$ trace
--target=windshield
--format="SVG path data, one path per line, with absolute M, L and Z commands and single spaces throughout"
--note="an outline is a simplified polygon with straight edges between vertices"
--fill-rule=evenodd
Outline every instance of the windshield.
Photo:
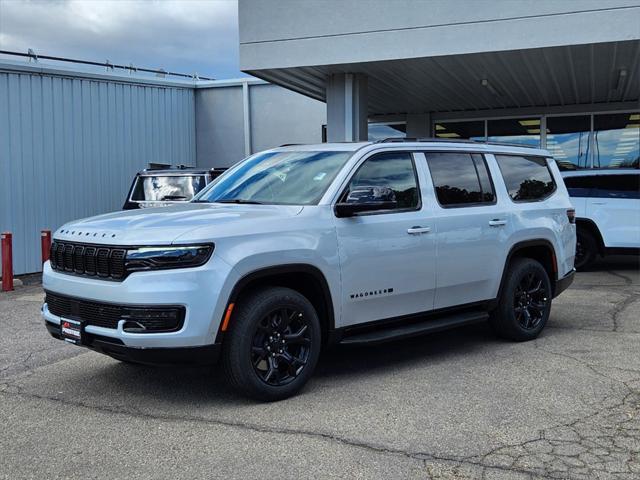
M 195 198 L 195 202 L 244 203 L 304 205 L 316 204 L 353 152 L 317 151 L 293 151 L 291 152 L 267 152 L 258 154 L 248 158 L 232 170 L 220 177 L 199 195 Z
M 188 201 L 192 199 L 194 195 L 204 188 L 205 184 L 205 179 L 202 174 L 197 176 L 142 176 L 138 177 L 131 197 L 132 201 L 142 202 L 149 201 Z

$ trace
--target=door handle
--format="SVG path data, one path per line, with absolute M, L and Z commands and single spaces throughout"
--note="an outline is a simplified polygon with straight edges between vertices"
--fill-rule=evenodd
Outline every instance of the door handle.
M 414 226 L 408 229 L 407 228 L 407 233 L 410 234 L 416 234 L 429 233 L 430 231 L 430 227 L 426 227 Z
M 507 222 L 506 220 L 498 219 L 494 219 L 489 221 L 489 225 L 492 226 L 504 226 L 508 223 Z

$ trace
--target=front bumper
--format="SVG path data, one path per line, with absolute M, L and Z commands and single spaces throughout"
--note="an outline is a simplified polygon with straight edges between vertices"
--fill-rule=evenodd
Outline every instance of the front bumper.
M 85 333 L 82 346 L 122 361 L 150 365 L 207 365 L 216 363 L 220 355 L 221 347 L 219 343 L 209 345 L 193 347 L 157 348 L 128 347 L 115 338 Z M 62 340 L 60 326 L 46 321 L 46 328 L 53 337 Z
M 116 328 L 106 328 L 95 325 L 86 325 L 85 332 L 89 338 L 93 337 L 105 339 L 112 344 L 138 349 L 166 349 L 204 347 L 210 346 L 215 343 L 218 330 L 234 280 L 229 265 L 219 258 L 214 257 L 203 267 L 159 271 L 139 272 L 130 275 L 122 282 L 111 281 L 66 274 L 53 271 L 48 262 L 44 265 L 43 278 L 43 286 L 46 291 L 60 295 L 84 300 L 125 306 L 144 305 L 164 306 L 169 305 L 185 307 L 184 321 L 180 330 L 169 332 L 137 333 L 123 331 L 125 319 L 119 320 Z M 45 303 L 42 308 L 42 315 L 48 326 L 59 328 L 61 317 L 54 315 Z

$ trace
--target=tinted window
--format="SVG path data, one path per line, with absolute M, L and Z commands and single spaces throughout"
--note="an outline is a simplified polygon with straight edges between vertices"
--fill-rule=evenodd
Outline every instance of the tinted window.
M 392 190 L 392 199 L 396 201 L 398 209 L 416 209 L 419 205 L 418 184 L 411 154 L 390 152 L 376 155 L 366 160 L 352 178 L 347 190 L 343 196 L 343 201 L 349 198 L 350 192 L 358 189 L 362 191 L 365 187 L 380 187 Z
M 564 178 L 564 182 L 568 190 L 570 196 L 575 197 L 589 197 L 591 193 L 591 189 L 595 186 L 596 176 L 579 176 L 577 177 L 572 177 Z
M 427 159 L 439 203 L 443 206 L 462 206 L 470 204 L 493 203 L 495 197 L 485 162 L 481 155 L 474 155 L 463 153 L 426 153 Z
M 533 201 L 542 199 L 550 195 L 555 189 L 555 184 L 550 172 L 545 158 L 504 155 L 496 155 L 495 157 L 499 166 L 508 191 L 511 198 L 515 201 Z
M 604 198 L 625 198 L 636 199 L 640 198 L 640 175 L 631 175 L 604 175 L 595 177 L 596 181 L 592 196 Z
M 136 183 L 131 198 L 132 201 L 188 201 L 192 199 L 194 195 L 204 188 L 205 184 L 205 177 L 202 175 L 198 176 L 143 176 L 137 177 Z

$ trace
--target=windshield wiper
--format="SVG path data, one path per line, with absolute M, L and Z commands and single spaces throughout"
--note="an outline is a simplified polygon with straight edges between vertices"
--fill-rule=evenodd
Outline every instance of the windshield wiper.
M 237 199 L 226 199 L 214 200 L 214 203 L 225 203 L 244 204 L 263 204 L 263 202 L 256 201 L 243 199 L 239 199 L 235 198 Z

